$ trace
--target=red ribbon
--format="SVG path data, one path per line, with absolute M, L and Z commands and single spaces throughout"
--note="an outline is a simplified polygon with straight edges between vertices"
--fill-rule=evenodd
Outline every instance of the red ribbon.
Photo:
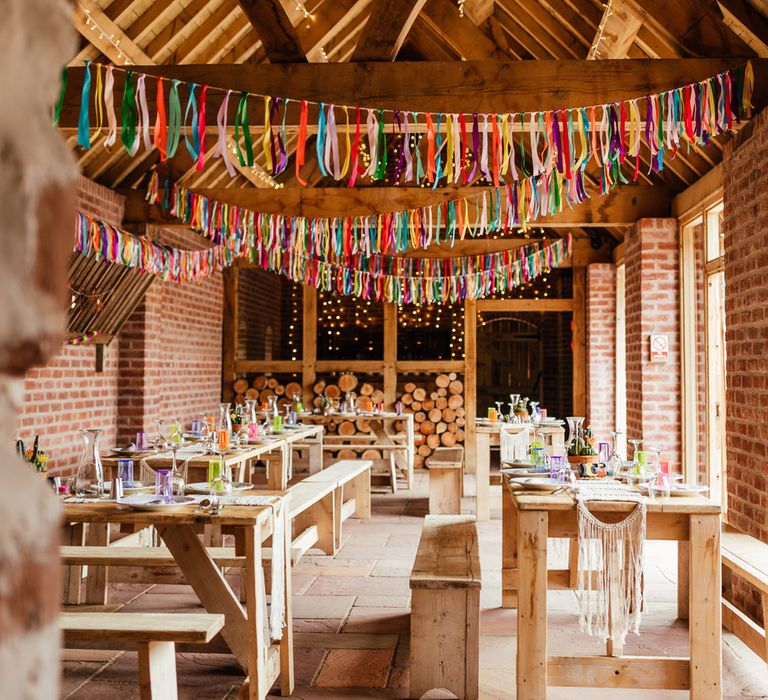
M 205 146 L 206 128 L 205 111 L 206 113 L 206 100 L 208 85 L 204 85 L 200 97 L 199 117 L 198 122 L 198 130 L 200 141 L 200 148 L 197 161 L 196 169 L 199 173 L 203 170 L 205 159 L 205 154 L 206 150 Z
M 164 99 L 164 94 L 162 82 L 162 78 L 158 78 L 157 83 L 157 112 L 154 130 L 154 144 L 158 149 L 162 163 L 167 160 L 167 151 L 166 147 L 167 141 L 167 128 Z
M 427 174 L 429 182 L 433 183 L 435 178 L 436 172 L 435 136 L 435 131 L 433 122 L 429 113 L 426 113 L 427 131 L 427 140 L 428 144 L 427 155 Z
M 307 134 L 308 110 L 308 104 L 306 100 L 302 100 L 298 141 L 295 159 L 296 178 L 302 186 L 306 186 L 307 182 L 301 178 L 300 170 L 305 162 L 305 154 Z

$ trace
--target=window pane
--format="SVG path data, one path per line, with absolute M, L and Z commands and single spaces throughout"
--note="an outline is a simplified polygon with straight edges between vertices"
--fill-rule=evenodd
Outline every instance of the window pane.
M 292 282 L 281 276 L 254 268 L 239 268 L 237 273 L 238 301 L 238 358 L 250 360 L 301 360 L 302 348 L 302 286 Z
M 724 208 L 722 202 L 715 207 L 707 211 L 707 261 L 715 260 L 724 254 L 724 233 L 722 227 Z

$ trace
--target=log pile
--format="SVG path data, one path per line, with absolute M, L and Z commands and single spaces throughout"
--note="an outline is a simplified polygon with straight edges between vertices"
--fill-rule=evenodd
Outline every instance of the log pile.
M 435 375 L 433 382 L 428 384 L 408 382 L 403 385 L 399 399 L 404 405 L 404 412 L 414 414 L 415 438 L 416 448 L 415 467 L 423 467 L 425 461 L 438 446 L 453 446 L 464 442 L 465 413 L 462 381 L 458 379 L 456 373 Z
M 314 407 L 321 407 L 323 397 L 340 401 L 344 400 L 347 392 L 357 399 L 361 397 L 368 397 L 374 404 L 384 402 L 384 393 L 382 389 L 369 382 L 360 382 L 359 378 L 353 373 L 339 375 L 334 382 L 331 378 L 318 380 L 313 387 L 315 397 L 313 401 Z M 325 424 L 327 435 L 338 435 L 347 438 L 352 436 L 371 435 L 371 428 L 368 419 L 364 417 L 359 417 L 353 421 L 348 419 L 334 418 Z M 335 453 L 339 459 L 353 459 L 357 458 L 377 460 L 382 459 L 383 455 L 379 450 L 371 449 L 360 452 L 342 449 Z
M 257 375 L 250 383 L 246 377 L 240 377 L 233 382 L 232 388 L 235 395 L 234 401 L 239 404 L 248 399 L 253 399 L 258 401 L 262 404 L 266 402 L 270 396 L 277 396 L 279 409 L 283 410 L 285 406 L 291 403 L 294 396 L 302 394 L 301 384 L 295 381 L 283 383 L 276 377 L 268 375 Z

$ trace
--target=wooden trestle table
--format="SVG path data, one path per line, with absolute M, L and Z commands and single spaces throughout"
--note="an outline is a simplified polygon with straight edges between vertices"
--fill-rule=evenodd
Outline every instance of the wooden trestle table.
M 720 698 L 722 693 L 720 519 L 720 505 L 703 497 L 671 497 L 648 502 L 646 539 L 678 540 L 678 618 L 689 619 L 690 658 L 622 656 L 622 650 L 608 642 L 608 656 L 547 657 L 547 589 L 576 589 L 575 568 L 547 571 L 547 537 L 575 539 L 578 532 L 576 503 L 570 495 L 554 495 L 520 491 L 506 477 L 503 481 L 502 564 L 502 592 L 504 607 L 517 607 L 517 700 L 544 700 L 547 696 L 547 686 L 598 687 L 689 690 L 691 699 L 702 700 Z M 623 519 L 634 506 L 630 502 L 592 501 L 589 508 L 603 521 L 613 522 Z
M 526 429 L 531 429 L 531 424 L 500 422 L 490 423 L 487 419 L 476 418 L 476 516 L 478 521 L 486 521 L 490 519 L 490 462 L 491 446 L 500 446 L 500 434 L 502 427 L 511 432 L 519 432 Z M 558 448 L 563 448 L 565 429 L 559 424 L 548 425 L 535 426 L 543 440 L 548 454 L 559 454 Z
M 272 536 L 272 508 L 268 506 L 226 506 L 216 515 L 208 514 L 191 505 L 168 512 L 140 512 L 112 502 L 96 503 L 64 504 L 63 515 L 65 531 L 87 524 L 102 525 L 116 523 L 140 527 L 154 526 L 208 613 L 224 614 L 226 622 L 220 635 L 248 676 L 247 693 L 240 696 L 263 700 L 279 676 L 282 696 L 291 695 L 294 687 L 290 555 L 290 527 L 286 531 L 283 543 L 272 542 L 271 547 L 282 546 L 285 552 L 285 617 L 281 641 L 272 643 L 266 636 L 266 594 L 262 564 L 262 544 Z M 235 536 L 237 554 L 245 556 L 246 564 L 240 583 L 245 587 L 245 608 L 209 554 L 198 535 L 198 530 L 207 525 L 219 527 Z

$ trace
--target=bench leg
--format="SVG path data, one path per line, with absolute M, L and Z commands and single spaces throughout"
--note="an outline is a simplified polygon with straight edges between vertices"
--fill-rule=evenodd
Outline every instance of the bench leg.
M 389 457 L 390 469 L 391 489 L 393 494 L 397 493 L 397 472 L 396 468 L 395 455 L 391 451 Z
M 458 469 L 443 469 L 432 466 L 429 470 L 429 514 L 460 514 L 461 506 L 459 484 L 456 478 L 461 476 Z
M 295 538 L 311 526 L 317 526 L 318 534 L 318 539 L 316 546 L 328 555 L 334 555 L 336 539 L 335 509 L 335 492 L 331 492 L 324 498 L 293 518 L 293 533 Z
M 177 688 L 175 646 L 173 642 L 148 642 L 138 644 L 140 696 L 141 700 L 177 700 Z
M 344 491 L 348 490 L 350 497 L 355 498 L 355 516 L 361 519 L 367 519 L 371 517 L 371 499 L 370 476 L 370 471 L 366 470 L 343 486 Z
M 517 608 L 518 599 L 517 588 L 518 549 L 517 542 L 517 510 L 514 506 L 512 497 L 506 485 L 502 483 L 502 608 Z
M 678 556 L 677 609 L 677 615 L 678 619 L 687 620 L 689 616 L 689 585 L 690 571 L 689 556 L 690 546 L 688 541 L 677 541 L 678 548 L 677 552 Z
M 106 605 L 108 601 L 107 589 L 108 575 L 108 567 L 89 567 L 88 571 L 86 587 L 86 604 L 93 605 Z M 109 524 L 89 523 L 87 531 L 87 544 L 91 546 L 105 546 L 109 544 Z

